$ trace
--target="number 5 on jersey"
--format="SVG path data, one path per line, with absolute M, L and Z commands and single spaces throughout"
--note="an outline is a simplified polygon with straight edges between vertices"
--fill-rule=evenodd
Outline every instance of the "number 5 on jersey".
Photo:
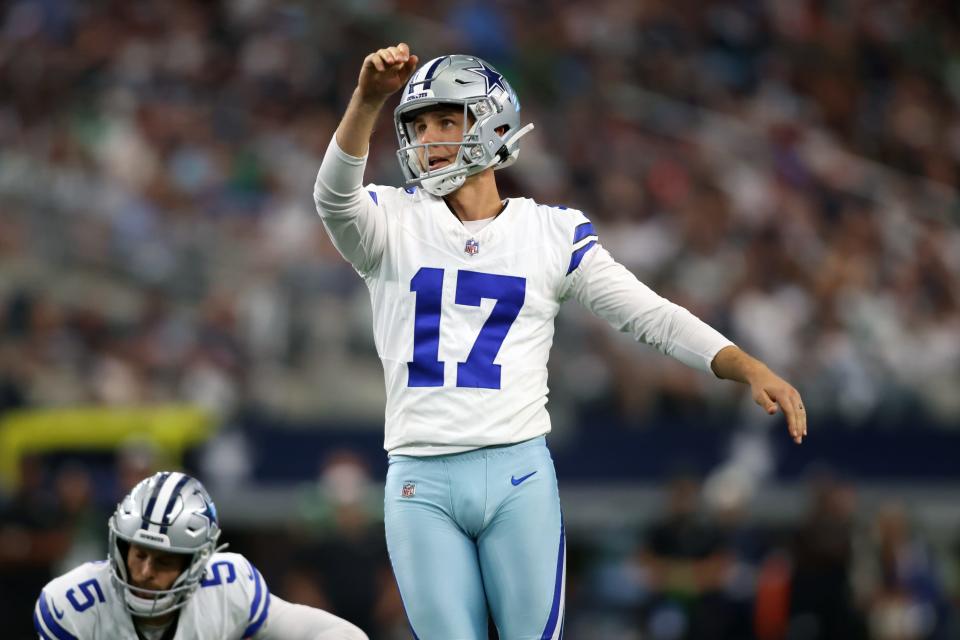
M 457 277 L 455 304 L 479 307 L 483 299 L 494 299 L 496 303 L 474 342 L 466 361 L 457 364 L 457 387 L 499 389 L 501 381 L 501 366 L 493 363 L 510 328 L 518 316 L 525 300 L 525 278 L 470 271 L 458 270 Z M 408 365 L 408 387 L 441 387 L 444 383 L 444 364 L 439 358 L 440 323 L 444 269 L 422 267 L 411 280 L 410 290 L 416 294 L 413 359 Z

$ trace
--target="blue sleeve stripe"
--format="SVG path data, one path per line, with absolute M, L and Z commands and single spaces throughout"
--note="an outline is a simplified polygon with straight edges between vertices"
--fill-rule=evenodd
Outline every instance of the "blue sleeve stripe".
M 255 583 L 255 592 L 253 600 L 251 604 L 248 621 L 253 621 L 260 606 L 261 600 L 263 596 L 264 587 L 262 578 L 259 572 L 248 561 L 248 566 L 251 571 L 251 578 Z
M 573 252 L 568 268 L 567 275 L 573 272 L 580 264 L 584 256 L 591 248 L 595 246 L 598 241 L 593 240 L 582 247 Z
M 33 616 L 34 627 L 43 640 L 54 640 L 46 632 L 41 623 L 35 609 Z
M 270 593 L 266 591 L 265 604 L 259 618 L 248 626 L 244 632 L 243 638 L 250 638 L 256 634 L 267 619 L 270 602 Z
M 576 227 L 573 242 L 575 244 L 587 237 L 591 235 L 597 235 L 591 222 L 588 221 L 581 224 Z
M 45 593 L 41 592 L 39 600 L 40 613 L 44 624 L 54 636 L 58 640 L 78 640 L 76 637 L 59 625 L 50 611 L 46 598 Z
M 372 190 L 368 190 L 368 192 L 374 203 L 378 205 L 378 197 L 376 192 Z

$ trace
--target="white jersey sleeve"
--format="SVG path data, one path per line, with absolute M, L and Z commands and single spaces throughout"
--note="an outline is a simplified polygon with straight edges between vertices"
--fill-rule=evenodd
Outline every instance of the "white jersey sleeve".
M 269 619 L 265 625 L 252 637 L 256 640 L 368 640 L 367 635 L 354 625 L 334 615 L 322 610 L 288 602 L 274 596 L 271 600 L 271 609 Z
M 375 270 L 382 257 L 386 241 L 386 224 L 384 211 L 380 206 L 379 188 L 371 184 L 366 190 L 361 184 L 367 157 L 358 158 L 347 154 L 341 150 L 334 137 L 328 148 L 318 173 L 314 189 L 314 199 L 317 210 L 335 246 L 364 278 Z
M 596 315 L 606 320 L 617 330 L 630 333 L 637 340 L 649 345 L 691 367 L 712 373 L 711 364 L 717 353 L 732 342 L 684 308 L 658 295 L 640 281 L 622 265 L 614 260 L 600 244 L 593 226 L 581 212 L 574 230 L 570 270 L 562 293 L 564 297 L 572 296 Z

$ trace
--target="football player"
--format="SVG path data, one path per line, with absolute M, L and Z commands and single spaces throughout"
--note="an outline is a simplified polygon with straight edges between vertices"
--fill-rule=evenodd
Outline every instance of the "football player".
M 384 368 L 387 391 L 385 443 L 389 461 L 385 500 L 385 524 L 390 557 L 413 631 L 420 640 L 486 639 L 488 613 L 504 639 L 559 638 L 564 617 L 565 543 L 555 471 L 543 436 L 551 430 L 546 408 L 548 356 L 553 337 L 553 320 L 562 301 L 572 297 L 619 329 L 694 368 L 750 385 L 755 400 L 768 412 L 784 411 L 791 436 L 799 443 L 807 430 L 801 398 L 792 386 L 684 309 L 653 293 L 607 253 L 589 219 L 577 210 L 500 197 L 494 173 L 517 160 L 521 138 L 533 127 L 521 123 L 519 98 L 502 74 L 482 59 L 466 55 L 443 55 L 422 65 L 404 43 L 374 51 L 363 60 L 357 86 L 320 167 L 314 194 L 318 211 L 335 245 L 364 279 L 371 293 L 375 343 Z M 369 141 L 377 117 L 389 96 L 401 91 L 394 118 L 405 189 L 362 183 Z
M 183 473 L 162 471 L 140 482 L 118 505 L 109 522 L 109 557 L 105 561 L 86 563 L 51 581 L 41 592 L 34 610 L 34 626 L 42 640 L 238 640 L 244 637 L 259 640 L 366 640 L 367 636 L 359 628 L 327 612 L 287 602 L 271 594 L 261 574 L 244 556 L 220 551 L 227 545 L 217 546 L 221 532 L 214 503 L 199 481 Z

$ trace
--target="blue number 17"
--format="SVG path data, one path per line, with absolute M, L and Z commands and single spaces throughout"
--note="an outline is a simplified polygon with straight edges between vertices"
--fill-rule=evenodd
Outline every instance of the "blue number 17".
M 511 326 L 518 316 L 525 299 L 525 278 L 461 270 L 457 274 L 455 304 L 479 307 L 483 299 L 494 299 L 496 303 L 476 339 L 466 361 L 457 364 L 457 387 L 500 389 L 501 369 L 494 361 Z M 422 267 L 411 280 L 410 290 L 416 294 L 413 360 L 408 363 L 408 387 L 442 387 L 444 382 L 444 363 L 439 360 L 439 344 L 443 275 L 443 269 Z

